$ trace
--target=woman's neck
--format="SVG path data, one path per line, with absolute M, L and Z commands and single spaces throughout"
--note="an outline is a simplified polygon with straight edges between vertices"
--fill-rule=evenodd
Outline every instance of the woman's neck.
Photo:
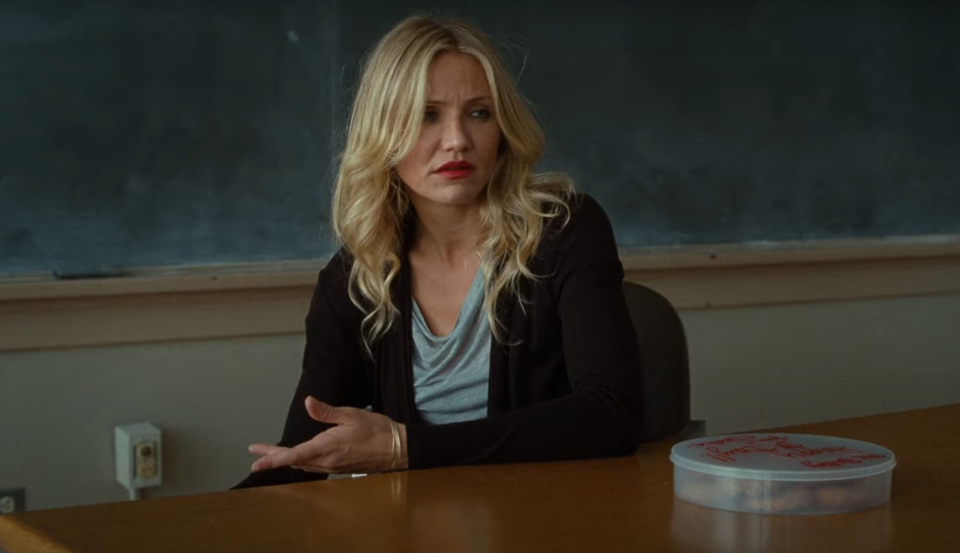
M 449 266 L 456 266 L 475 256 L 482 234 L 479 206 L 416 206 L 417 210 L 417 220 L 412 249 L 418 255 L 428 257 L 436 262 Z

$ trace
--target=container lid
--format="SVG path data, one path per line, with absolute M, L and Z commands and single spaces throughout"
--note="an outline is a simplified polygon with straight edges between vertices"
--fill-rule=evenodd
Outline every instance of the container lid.
M 871 443 L 843 438 L 818 435 L 779 433 L 753 433 L 728 435 L 688 440 L 673 446 L 670 458 L 675 465 L 687 469 L 712 475 L 751 479 L 807 481 L 850 479 L 876 475 L 892 470 L 896 464 L 894 454 L 888 449 Z

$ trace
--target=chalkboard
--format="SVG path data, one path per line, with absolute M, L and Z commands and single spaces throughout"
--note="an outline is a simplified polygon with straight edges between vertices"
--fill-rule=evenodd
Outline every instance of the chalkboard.
M 327 224 L 336 159 L 358 63 L 366 49 L 395 22 L 418 9 L 467 16 L 494 36 L 547 131 L 548 149 L 541 167 L 567 171 L 608 210 L 621 246 L 765 241 L 960 233 L 960 19 L 960 2 L 633 2 L 607 0 L 544 3 L 537 0 L 436 2 L 390 1 L 45 1 L 17 0 L 0 4 L 0 273 L 51 272 L 68 278 L 144 266 L 191 265 L 325 258 L 336 248 Z

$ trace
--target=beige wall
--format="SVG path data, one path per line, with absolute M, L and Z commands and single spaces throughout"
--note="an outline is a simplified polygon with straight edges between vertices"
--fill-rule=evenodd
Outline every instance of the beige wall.
M 127 500 L 127 493 L 114 478 L 113 426 L 138 422 L 152 422 L 163 430 L 164 486 L 144 491 L 144 498 L 223 489 L 241 480 L 253 459 L 245 450 L 250 441 L 270 441 L 278 437 L 289 400 L 299 372 L 301 337 L 291 336 L 0 354 L 0 487 L 26 487 L 28 509 Z
M 252 460 L 244 449 L 250 441 L 276 439 L 298 374 L 302 336 L 287 336 L 0 354 L 0 488 L 26 486 L 30 509 L 126 500 L 126 492 L 114 482 L 112 428 L 119 424 L 150 421 L 164 429 L 165 485 L 143 495 L 153 497 L 226 489 L 241 478 Z M 960 402 L 960 296 L 932 297 L 683 312 L 691 347 L 694 416 L 708 421 L 708 432 L 718 433 Z
M 683 314 L 691 345 L 692 410 L 695 417 L 706 420 L 711 434 L 836 419 L 960 402 L 960 296 L 933 296 L 927 297 L 688 312 Z

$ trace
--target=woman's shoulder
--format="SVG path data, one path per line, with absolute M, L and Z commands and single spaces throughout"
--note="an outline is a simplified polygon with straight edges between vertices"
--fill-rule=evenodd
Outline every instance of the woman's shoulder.
M 350 276 L 352 265 L 352 256 L 341 246 L 331 257 L 318 273 L 312 301 L 313 306 L 317 306 L 320 302 L 331 303 L 339 309 L 343 309 L 352 303 L 349 297 Z
M 326 286 L 335 286 L 344 285 L 349 282 L 349 278 L 352 266 L 352 257 L 345 248 L 340 247 L 331 257 L 320 271 L 318 281 Z
M 545 226 L 542 247 L 550 248 L 561 248 L 572 240 L 591 239 L 605 240 L 613 237 L 613 228 L 605 210 L 593 196 L 582 192 L 571 192 L 563 198 L 567 208 L 551 218 Z

